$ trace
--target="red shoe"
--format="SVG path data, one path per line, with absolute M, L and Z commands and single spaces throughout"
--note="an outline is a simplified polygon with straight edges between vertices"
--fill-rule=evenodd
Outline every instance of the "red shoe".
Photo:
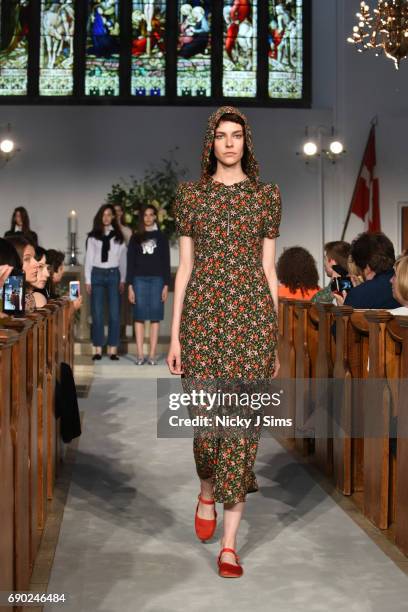
M 234 549 L 228 548 L 224 548 L 220 551 L 217 562 L 219 570 L 219 576 L 229 578 L 236 578 L 242 576 L 243 572 L 243 568 L 239 563 L 239 557 L 236 553 Z M 221 562 L 221 556 L 223 552 L 232 552 L 235 556 L 236 561 L 238 565 L 233 564 L 225 562 Z
M 200 494 L 198 496 L 199 501 L 197 504 L 195 515 L 195 530 L 198 538 L 204 542 L 212 537 L 215 531 L 216 527 L 216 523 L 217 513 L 214 506 L 215 518 L 213 519 L 204 519 L 197 516 L 198 508 L 200 502 L 206 504 L 215 506 L 215 500 L 206 500 L 202 498 Z

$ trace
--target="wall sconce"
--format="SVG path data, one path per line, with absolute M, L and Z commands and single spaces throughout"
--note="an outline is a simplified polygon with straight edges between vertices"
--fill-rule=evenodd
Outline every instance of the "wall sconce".
M 311 160 L 318 158 L 321 154 L 328 159 L 333 165 L 337 162 L 339 158 L 346 153 L 344 146 L 340 139 L 336 135 L 334 127 L 331 128 L 330 141 L 328 149 L 322 147 L 322 136 L 328 129 L 324 126 L 319 126 L 317 129 L 317 138 L 311 137 L 308 125 L 305 130 L 305 140 L 301 151 L 296 152 L 297 155 L 302 157 L 306 164 L 309 164 Z
M 12 136 L 11 129 L 11 125 L 7 124 L 5 132 L 0 138 L 0 158 L 4 161 L 4 165 L 11 160 L 20 149 L 16 147 L 16 144 Z
M 318 187 L 320 215 L 321 237 L 321 245 L 326 244 L 325 217 L 325 189 L 324 160 L 328 160 L 334 165 L 346 152 L 343 144 L 336 134 L 334 127 L 330 129 L 325 126 L 319 126 L 314 129 L 316 137 L 310 135 L 309 127 L 307 126 L 305 130 L 305 137 L 302 150 L 295 153 L 301 157 L 308 166 L 313 160 L 318 161 Z M 328 148 L 323 147 L 323 137 L 326 135 L 328 142 Z M 321 278 L 325 279 L 325 271 L 324 264 L 322 261 L 322 269 Z

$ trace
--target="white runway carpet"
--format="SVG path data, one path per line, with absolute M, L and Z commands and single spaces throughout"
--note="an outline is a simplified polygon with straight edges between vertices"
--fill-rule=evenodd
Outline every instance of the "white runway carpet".
M 219 522 L 214 540 L 204 545 L 195 536 L 193 519 L 199 488 L 193 462 L 192 439 L 156 439 L 156 376 L 167 376 L 166 366 L 135 366 L 131 360 L 123 359 L 115 364 L 105 359 L 95 366 L 96 375 L 89 397 L 81 401 L 80 409 L 85 411 L 83 428 L 48 591 L 67 594 L 67 604 L 55 606 L 55 610 L 97 612 L 135 611 L 140 612 L 256 612 L 403 612 L 408 604 L 408 579 L 396 566 L 311 478 L 273 438 L 262 437 L 255 468 L 261 491 L 248 495 L 238 542 L 238 550 L 244 569 L 243 578 L 228 581 L 217 576 L 216 561 L 222 529 L 222 505 L 217 506 Z

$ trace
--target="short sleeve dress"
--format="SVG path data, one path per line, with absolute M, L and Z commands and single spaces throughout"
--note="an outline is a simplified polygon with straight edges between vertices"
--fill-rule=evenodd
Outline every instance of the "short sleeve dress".
M 194 244 L 194 265 L 185 293 L 180 325 L 181 359 L 185 377 L 193 379 L 268 379 L 273 375 L 277 340 L 277 320 L 272 297 L 262 264 L 263 238 L 278 238 L 281 218 L 281 198 L 277 184 L 266 184 L 249 178 L 228 186 L 207 176 L 204 180 L 179 184 L 174 205 L 175 226 L 178 236 L 192 236 Z M 245 501 L 246 495 L 259 489 L 253 469 L 258 446 L 258 438 L 232 439 L 201 436 L 194 438 L 194 455 L 199 478 L 213 478 L 214 498 L 217 502 L 233 503 Z

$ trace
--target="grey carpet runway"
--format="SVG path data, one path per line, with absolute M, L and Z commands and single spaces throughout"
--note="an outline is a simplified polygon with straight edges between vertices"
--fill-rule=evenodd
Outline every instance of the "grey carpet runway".
M 221 523 L 212 542 L 203 544 L 195 536 L 193 520 L 199 486 L 193 463 L 192 439 L 156 439 L 156 376 L 167 376 L 166 366 L 135 366 L 129 358 L 116 363 L 104 361 L 95 366 L 95 378 L 89 397 L 81 401 L 81 410 L 85 411 L 81 437 L 49 586 L 48 593 L 66 593 L 67 603 L 45 608 L 65 611 L 210 612 L 230 611 L 321 612 L 403 612 L 408 606 L 408 578 L 312 479 L 306 471 L 272 438 L 262 437 L 255 468 L 261 491 L 248 495 L 237 547 L 244 569 L 243 578 L 226 580 L 217 575 L 216 561 L 221 533 Z M 222 519 L 222 506 L 217 504 L 218 516 Z

